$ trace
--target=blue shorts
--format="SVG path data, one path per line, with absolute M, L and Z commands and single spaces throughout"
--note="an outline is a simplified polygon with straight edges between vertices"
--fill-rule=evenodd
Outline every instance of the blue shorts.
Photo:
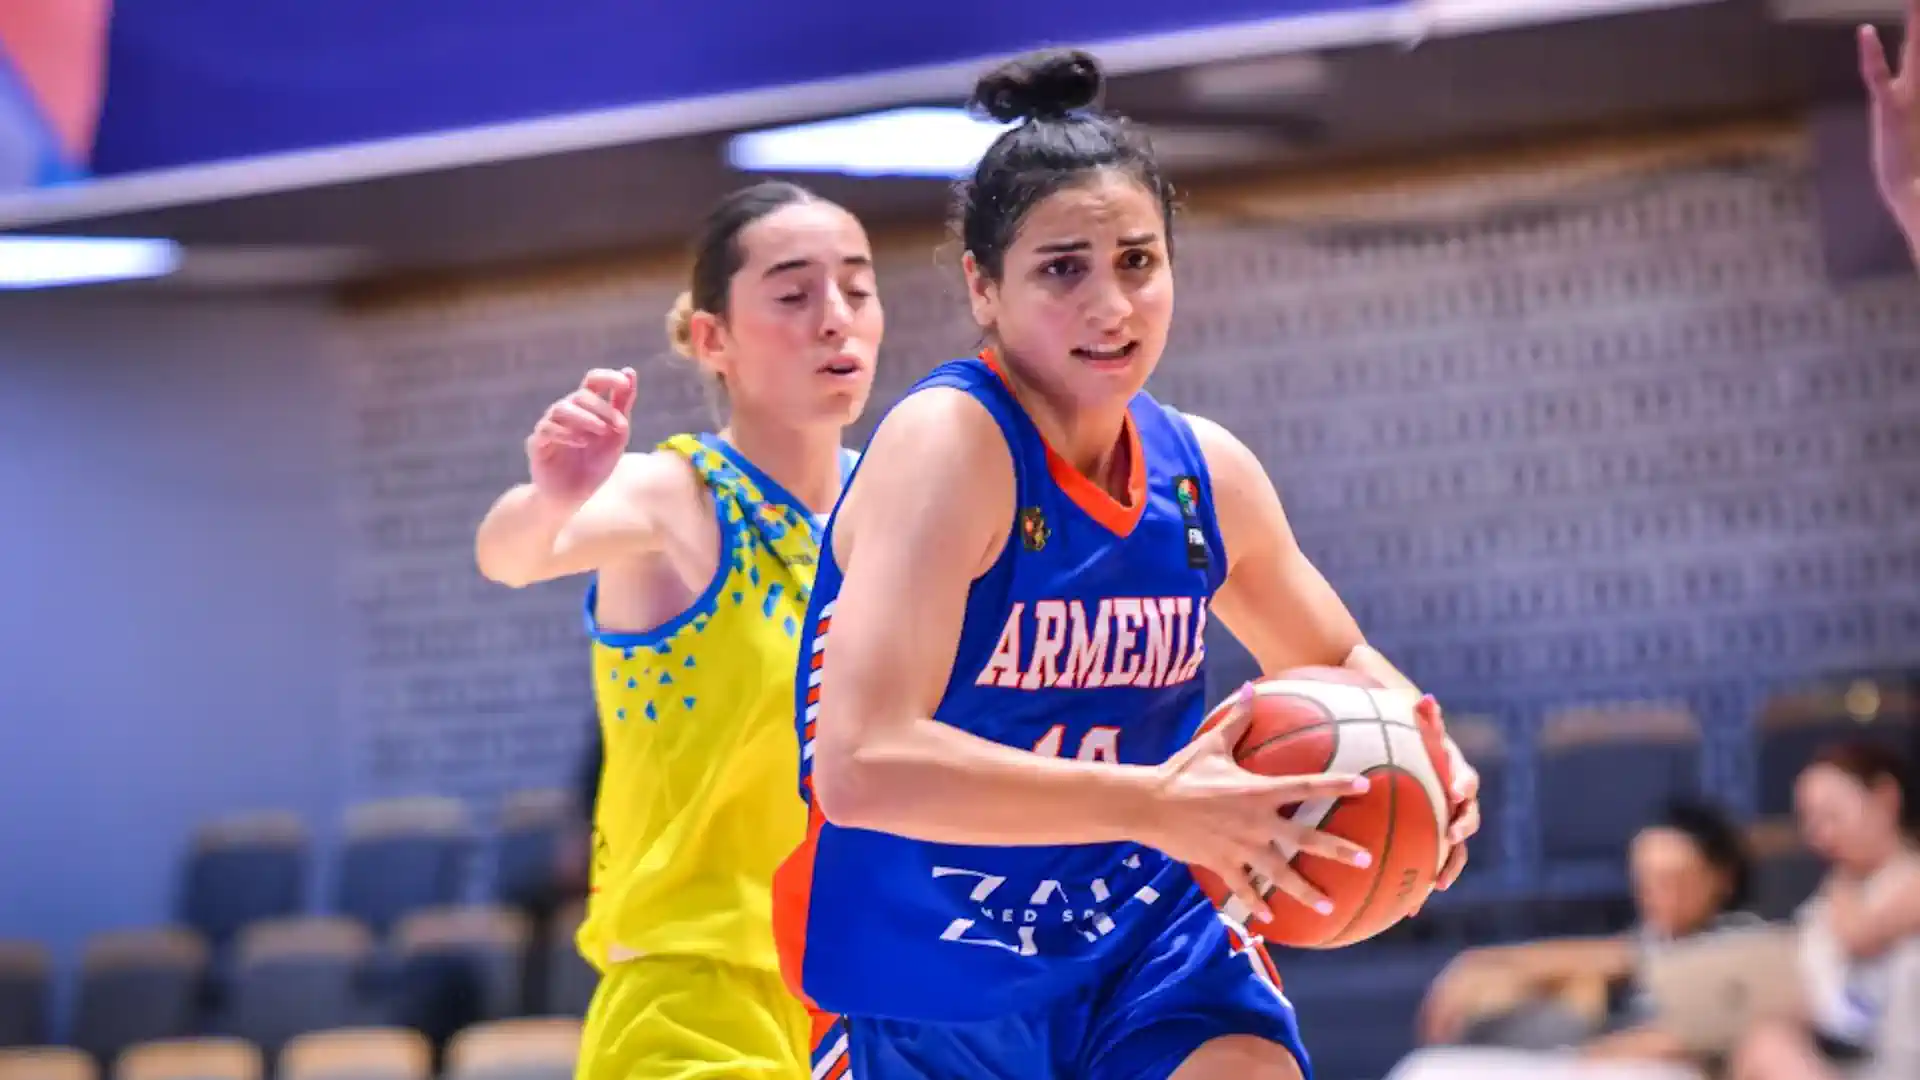
M 1222 920 L 1211 903 L 1195 889 L 1177 914 L 1125 969 L 1038 1012 L 972 1023 L 948 1024 L 855 1017 L 842 1019 L 846 1040 L 829 1039 L 849 1057 L 851 1080 L 1165 1080 L 1194 1052 L 1212 1039 L 1236 1035 L 1256 1036 L 1283 1046 L 1294 1055 L 1306 1080 L 1313 1078 L 1291 1003 L 1283 996 L 1270 959 L 1259 942 L 1247 943 Z

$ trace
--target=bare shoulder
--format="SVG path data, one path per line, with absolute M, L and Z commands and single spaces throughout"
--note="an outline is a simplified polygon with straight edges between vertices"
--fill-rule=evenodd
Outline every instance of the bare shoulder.
M 1180 413 L 1192 430 L 1216 484 L 1224 478 L 1230 483 L 1243 481 L 1250 475 L 1264 475 L 1264 468 L 1248 446 L 1226 427 L 1208 418 L 1188 413 Z
M 844 548 L 847 534 L 874 529 L 925 549 L 933 545 L 950 552 L 957 546 L 970 556 L 976 547 L 988 566 L 1011 527 L 1015 482 L 1012 456 L 996 420 L 977 399 L 961 390 L 941 387 L 917 391 L 899 404 L 883 420 L 863 456 L 863 466 L 842 506 L 836 527 L 835 555 L 845 560 L 852 552 Z
M 664 450 L 626 453 L 620 461 L 602 491 L 628 505 L 645 508 L 656 517 L 704 511 L 706 496 L 705 485 L 689 461 L 680 454 Z
M 863 474 L 874 473 L 874 489 L 910 486 L 947 499 L 988 496 L 1001 487 L 1010 488 L 1013 480 L 1012 456 L 996 421 L 979 400 L 961 390 L 939 387 L 915 392 L 894 408 L 882 422 L 863 456 Z
M 891 455 L 904 454 L 928 459 L 937 458 L 955 465 L 966 465 L 968 460 L 946 456 L 952 451 L 981 452 L 992 446 L 1005 450 L 1005 442 L 993 417 L 977 398 L 957 388 L 935 387 L 914 392 L 892 409 L 881 423 L 867 451 L 870 456 L 883 449 Z

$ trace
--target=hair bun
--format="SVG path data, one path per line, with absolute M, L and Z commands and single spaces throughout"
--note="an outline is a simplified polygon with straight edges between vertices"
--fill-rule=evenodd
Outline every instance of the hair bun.
M 693 358 L 691 323 L 695 308 L 690 292 L 681 292 L 665 318 L 666 333 L 670 347 L 674 352 L 685 358 Z
M 1085 51 L 1061 49 L 1029 53 L 1009 61 L 983 76 L 977 83 L 969 105 L 1002 123 L 1036 119 L 1060 119 L 1099 100 L 1104 78 L 1098 62 Z

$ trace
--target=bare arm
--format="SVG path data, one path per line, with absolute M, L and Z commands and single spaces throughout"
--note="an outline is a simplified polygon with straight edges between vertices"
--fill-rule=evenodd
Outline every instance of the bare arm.
M 611 561 L 649 553 L 659 547 L 659 521 L 665 516 L 702 506 L 697 478 L 678 455 L 659 453 L 624 455 L 605 482 L 584 499 L 550 492 L 532 483 L 516 486 L 498 499 L 478 529 L 475 552 L 482 575 L 513 588 L 600 569 Z
M 996 559 L 1012 528 L 1014 469 L 997 426 L 982 406 L 957 390 L 930 390 L 913 395 L 889 415 L 878 431 L 834 524 L 835 555 L 844 573 L 824 662 L 813 774 L 816 798 L 827 817 L 841 826 L 871 828 L 932 842 L 1004 846 L 1092 843 L 1134 839 L 1139 833 L 1138 811 L 1155 785 L 1155 769 L 1047 757 L 993 743 L 931 718 L 952 672 L 971 583 Z

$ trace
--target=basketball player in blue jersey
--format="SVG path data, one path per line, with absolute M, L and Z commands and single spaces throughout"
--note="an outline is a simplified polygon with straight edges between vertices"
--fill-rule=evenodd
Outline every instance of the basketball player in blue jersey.
M 993 145 L 962 192 L 959 219 L 971 308 L 989 349 L 934 370 L 883 421 L 828 526 L 797 685 L 810 838 L 776 875 L 776 930 L 786 974 L 818 1006 L 846 1017 L 816 1053 L 814 1075 L 876 1080 L 1236 1080 L 1308 1076 L 1294 1018 L 1260 943 L 1226 921 L 1195 884 L 1188 864 L 1215 870 L 1259 913 L 1271 885 L 1312 906 L 1324 903 L 1282 852 L 1365 865 L 1364 851 L 1280 817 L 1281 806 L 1365 790 L 1357 776 L 1260 777 L 1238 768 L 1230 754 L 1247 712 L 1195 738 L 1203 716 L 1204 628 L 1217 614 L 1271 673 L 1308 664 L 1345 665 L 1402 688 L 1411 684 L 1365 642 L 1348 611 L 1297 546 L 1274 488 L 1253 453 L 1221 427 L 1160 406 L 1142 390 L 1164 351 L 1172 310 L 1172 193 L 1143 140 L 1120 121 L 1091 110 L 1101 78 L 1090 56 L 1066 51 L 1018 60 L 981 80 L 974 103 L 1011 127 Z M 1459 788 L 1443 885 L 1457 877 L 1478 818 L 1475 773 L 1456 759 Z

